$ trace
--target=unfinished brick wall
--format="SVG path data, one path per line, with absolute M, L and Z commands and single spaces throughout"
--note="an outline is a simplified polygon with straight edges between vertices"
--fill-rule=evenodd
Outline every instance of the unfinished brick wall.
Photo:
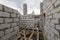
M 19 12 L 16 10 L 11 8 L 0 4 L 0 40 L 13 40 L 14 37 L 15 39 L 17 32 L 18 34 L 19 26 L 20 15 Z
M 60 0 L 44 0 L 43 3 L 44 4 L 43 7 L 44 12 L 46 15 L 46 19 L 44 29 L 46 34 L 47 40 L 60 40 Z

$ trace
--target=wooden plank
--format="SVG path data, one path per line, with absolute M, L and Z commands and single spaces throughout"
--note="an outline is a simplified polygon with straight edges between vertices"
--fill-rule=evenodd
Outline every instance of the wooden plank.
M 41 34 L 43 34 L 43 32 L 38 32 Z
M 23 30 L 24 34 L 24 39 L 26 40 L 26 35 L 25 30 Z
M 18 35 L 14 40 L 16 40 L 20 37 L 22 36 Z
M 37 32 L 37 40 L 39 40 L 39 32 Z
M 29 38 L 29 40 L 31 40 L 32 36 L 33 36 L 34 32 L 32 32 Z
M 44 40 L 46 40 L 46 36 L 44 32 L 43 31 L 43 36 Z
M 19 32 L 18 31 L 17 37 L 13 40 L 16 40 L 20 37 L 22 36 L 20 35 L 23 30 L 24 32 L 24 29 L 22 30 Z

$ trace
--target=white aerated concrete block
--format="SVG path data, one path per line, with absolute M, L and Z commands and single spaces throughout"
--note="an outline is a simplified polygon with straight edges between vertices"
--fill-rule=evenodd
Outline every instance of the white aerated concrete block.
M 19 26 L 17 26 L 13 28 L 15 29 L 13 30 L 19 30 Z
M 56 29 L 52 28 L 51 27 L 51 31 L 53 31 L 53 33 L 57 35 L 58 37 L 59 35 L 59 33 Z
M 10 26 L 10 24 L 1 24 L 0 27 L 0 29 L 9 28 Z
M 19 18 L 14 18 L 14 21 L 19 21 Z
M 11 17 L 16 17 L 17 15 L 13 13 L 11 13 Z
M 59 30 L 60 30 L 60 25 L 56 25 L 56 29 Z
M 17 31 L 13 31 L 11 35 L 12 35 L 12 36 L 17 34 Z
M 52 11 L 51 9 L 51 14 L 56 14 L 60 9 L 60 7 L 58 7 L 54 8 Z
M 58 23 L 58 18 L 54 19 L 51 20 L 51 21 L 54 25 L 54 23 Z
M 12 23 L 12 27 L 16 27 L 17 25 L 17 23 Z
M 60 5 L 60 0 L 58 0 L 55 2 L 55 6 Z
M 0 18 L 0 23 L 3 23 L 3 18 Z
M 4 32 L 2 31 L 0 31 L 0 37 L 4 35 Z
M 12 12 L 12 8 L 5 6 L 4 7 L 4 11 L 8 12 Z
M 0 5 L 0 10 L 3 10 L 1 3 Z
M 13 13 L 18 13 L 18 10 L 14 10 L 13 8 Z
M 5 34 L 7 34 L 13 31 L 13 28 L 10 28 L 5 30 Z
M 2 37 L 1 38 L 0 40 L 7 40 L 8 39 L 13 35 L 10 33 Z
M 3 17 L 10 17 L 10 13 L 0 11 L 0 16 Z
M 7 23 L 8 22 L 12 22 L 14 20 L 11 18 L 5 18 L 5 22 Z
M 60 13 L 57 13 L 53 15 L 53 18 L 60 18 Z

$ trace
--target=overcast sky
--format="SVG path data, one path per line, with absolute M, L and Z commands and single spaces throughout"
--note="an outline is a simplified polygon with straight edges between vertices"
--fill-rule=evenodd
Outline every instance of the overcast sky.
M 0 0 L 0 3 L 6 5 L 15 9 L 19 10 L 19 11 L 22 15 L 23 11 L 23 4 L 26 3 L 27 3 L 28 9 L 28 14 L 32 13 L 33 9 L 35 13 L 36 14 L 40 14 L 40 2 L 44 1 L 42 0 Z

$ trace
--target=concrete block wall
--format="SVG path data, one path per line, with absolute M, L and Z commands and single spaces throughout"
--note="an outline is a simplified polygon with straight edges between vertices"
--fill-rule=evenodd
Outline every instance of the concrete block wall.
M 43 7 L 44 12 L 42 12 L 46 14 L 45 24 L 44 29 L 45 35 L 46 33 L 47 40 L 60 40 L 60 0 L 44 0 L 43 2 L 44 6 L 43 4 L 44 8 Z
M 12 40 L 16 37 L 19 30 L 20 15 L 19 12 L 16 10 L 6 6 L 0 4 L 0 40 Z
M 35 20 L 32 16 L 33 15 L 21 15 L 20 18 L 20 27 L 24 28 L 33 29 L 34 28 Z

